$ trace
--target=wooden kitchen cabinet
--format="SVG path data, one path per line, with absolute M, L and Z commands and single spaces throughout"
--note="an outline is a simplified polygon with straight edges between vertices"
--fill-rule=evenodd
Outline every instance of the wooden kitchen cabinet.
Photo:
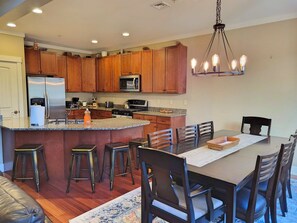
M 166 60 L 166 52 L 165 48 L 161 48 L 163 49 L 153 50 L 153 81 L 152 79 L 153 85 L 153 92 L 156 93 L 165 93 L 166 91 L 166 80 L 165 76 Z
M 133 118 L 137 119 L 146 120 L 150 121 L 150 124 L 145 126 L 144 127 L 144 137 L 147 137 L 147 134 L 153 132 L 165 129 L 172 128 L 173 130 L 173 141 L 176 142 L 176 128 L 183 127 L 185 126 L 185 116 L 163 117 L 165 116 L 144 115 L 140 114 L 133 114 Z
M 105 57 L 99 59 L 97 64 L 98 74 L 97 80 L 98 80 L 97 86 L 97 90 L 100 92 L 118 92 L 119 90 L 119 77 L 121 74 L 121 66 L 120 68 L 121 63 L 121 59 L 120 55 L 114 55 L 112 56 Z
M 78 109 L 74 110 L 71 110 L 68 116 L 68 119 L 83 119 L 84 117 L 84 115 L 85 109 Z
M 153 51 L 153 93 L 186 93 L 186 88 L 187 66 L 187 48 L 181 44 Z
M 81 79 L 82 83 L 81 84 L 81 88 L 82 92 L 96 92 L 96 63 L 95 58 L 82 58 L 82 68 Z
M 168 47 L 166 49 L 166 72 L 165 76 L 166 82 L 165 88 L 167 93 L 186 93 L 186 89 L 187 67 L 187 47 L 182 45 L 183 44 L 177 44 L 179 45 Z
M 153 51 L 151 50 L 144 50 L 142 53 L 142 64 L 141 83 L 141 91 L 145 93 L 149 93 L 153 92 L 153 81 L 152 83 L 153 77 Z
M 99 110 L 94 109 L 90 109 L 91 113 L 91 118 L 94 119 L 99 119 L 112 118 L 112 113 L 111 111 Z
M 67 56 L 66 60 L 67 72 L 67 84 L 66 91 L 69 92 L 81 92 L 82 88 L 81 89 L 82 75 L 82 65 L 81 58 L 79 57 Z
M 58 67 L 57 76 L 60 77 L 61 77 L 65 79 L 65 86 L 67 86 L 67 69 L 66 56 L 62 55 L 57 55 L 57 69 Z
M 141 74 L 142 72 L 142 51 L 136 51 L 131 53 L 123 54 L 122 57 L 121 65 L 122 71 L 122 75 Z
M 52 75 L 56 75 L 57 73 L 57 56 L 55 52 L 51 52 L 45 51 L 35 50 L 32 48 L 25 48 L 25 59 L 26 73 L 31 74 L 39 74 Z

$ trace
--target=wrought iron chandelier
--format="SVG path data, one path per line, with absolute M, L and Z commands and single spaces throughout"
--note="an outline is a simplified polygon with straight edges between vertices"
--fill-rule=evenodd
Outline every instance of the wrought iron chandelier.
M 198 76 L 219 75 L 217 76 L 240 75 L 244 75 L 247 58 L 245 55 L 242 55 L 239 60 L 239 65 L 234 56 L 228 40 L 224 30 L 225 26 L 222 22 L 221 17 L 221 0 L 217 0 L 216 9 L 216 23 L 213 27 L 214 31 L 203 58 L 198 70 L 196 71 L 197 60 L 194 58 L 191 60 L 192 72 L 193 75 Z M 211 68 L 210 65 L 210 55 L 212 55 L 211 60 Z

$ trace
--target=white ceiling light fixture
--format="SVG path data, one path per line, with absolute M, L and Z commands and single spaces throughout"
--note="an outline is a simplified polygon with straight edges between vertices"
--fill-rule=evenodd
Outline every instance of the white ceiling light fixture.
M 122 35 L 123 37 L 127 37 L 130 36 L 130 33 L 126 32 L 123 32 Z
M 7 23 L 7 26 L 10 27 L 15 28 L 16 26 L 16 24 L 11 22 Z
M 191 61 L 192 70 L 192 74 L 196 76 L 203 76 L 216 75 L 220 76 L 237 75 L 244 75 L 247 59 L 248 58 L 244 55 L 241 56 L 239 62 L 235 59 L 234 55 L 224 30 L 225 26 L 222 22 L 221 17 L 221 0 L 217 0 L 216 9 L 216 23 L 213 27 L 214 31 L 205 53 L 202 61 L 197 72 L 195 69 L 197 64 L 197 61 L 194 57 Z M 212 56 L 210 60 L 210 55 Z M 212 68 L 209 70 L 207 69 Z
M 34 13 L 38 14 L 42 14 L 44 12 L 39 8 L 35 8 L 31 11 Z
M 96 40 L 92 40 L 90 41 L 94 44 L 97 44 L 99 42 Z

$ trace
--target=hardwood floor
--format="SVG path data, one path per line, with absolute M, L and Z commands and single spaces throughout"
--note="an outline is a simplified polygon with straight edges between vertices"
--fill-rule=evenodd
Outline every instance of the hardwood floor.
M 38 194 L 36 191 L 32 180 L 24 182 L 19 181 L 15 181 L 15 183 L 36 200 L 40 204 L 51 221 L 55 223 L 62 223 L 69 222 L 69 220 L 115 198 L 124 194 L 140 186 L 140 170 L 134 170 L 133 171 L 135 181 L 135 185 L 132 185 L 130 174 L 125 177 L 115 177 L 114 187 L 113 191 L 109 191 L 109 179 L 105 177 L 104 182 L 96 183 L 95 193 L 91 193 L 91 188 L 90 181 L 80 181 L 78 182 L 72 181 L 70 187 L 70 192 L 66 195 L 66 188 L 67 184 L 66 180 L 60 181 L 54 181 L 50 180 L 47 182 L 42 176 L 40 192 Z M 4 176 L 10 178 L 10 174 L 5 172 Z

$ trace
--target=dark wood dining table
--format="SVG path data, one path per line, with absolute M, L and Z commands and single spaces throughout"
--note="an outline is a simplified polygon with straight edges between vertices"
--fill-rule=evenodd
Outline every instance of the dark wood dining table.
M 213 195 L 224 201 L 226 208 L 226 222 L 231 223 L 235 222 L 236 210 L 236 197 L 237 191 L 241 189 L 252 177 L 255 166 L 257 155 L 266 155 L 280 150 L 280 145 L 288 141 L 288 138 L 274 136 L 270 136 L 258 142 L 248 146 L 238 151 L 210 163 L 202 167 L 193 166 L 188 164 L 189 178 L 192 180 L 197 182 L 202 185 L 208 186 L 213 188 Z M 222 136 L 233 136 L 241 134 L 239 131 L 221 130 L 201 140 L 196 144 L 179 145 L 175 145 L 165 150 L 176 154 L 180 154 L 200 147 L 205 145 L 208 140 Z M 146 222 L 144 218 L 142 222 Z

